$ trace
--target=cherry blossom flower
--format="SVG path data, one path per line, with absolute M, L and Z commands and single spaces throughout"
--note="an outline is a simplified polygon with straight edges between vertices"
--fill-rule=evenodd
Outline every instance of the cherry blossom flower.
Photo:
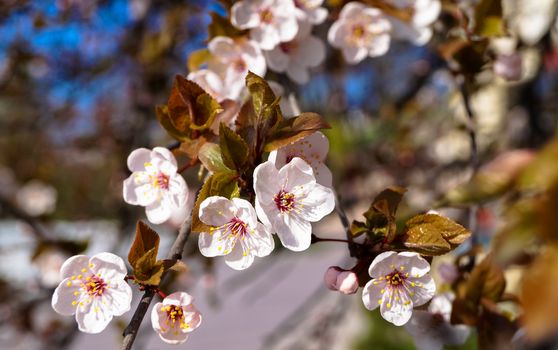
M 333 267 L 329 267 L 324 276 L 324 281 L 327 287 L 331 290 L 335 290 L 347 295 L 356 293 L 359 287 L 358 278 L 354 272 L 342 269 L 336 266 L 331 266 Z
M 128 168 L 134 173 L 124 181 L 123 188 L 123 197 L 128 204 L 146 206 L 146 214 L 149 221 L 154 224 L 159 224 L 164 222 L 169 219 L 174 209 L 182 207 L 186 201 L 188 196 L 188 188 L 186 183 L 182 176 L 177 173 L 177 163 L 175 157 L 168 149 L 160 147 L 156 147 L 152 150 L 142 148 L 134 150 L 129 156 L 127 162 Z
M 165 297 L 163 301 L 154 305 L 151 315 L 152 327 L 163 341 L 170 344 L 180 344 L 185 342 L 188 338 L 189 334 L 200 326 L 202 320 L 202 316 L 192 304 L 193 299 L 188 293 L 182 292 L 176 292 Z
M 216 100 L 221 101 L 226 98 L 230 95 L 227 91 L 224 83 L 221 77 L 216 73 L 208 69 L 202 69 L 197 71 L 188 73 L 187 79 L 192 81 L 196 83 Z
M 52 307 L 58 313 L 66 316 L 75 315 L 79 330 L 86 333 L 98 333 L 104 330 L 114 316 L 119 316 L 130 310 L 130 306 L 132 298 L 132 291 L 129 285 L 124 281 L 127 271 L 124 261 L 119 257 L 110 253 L 105 252 L 94 255 L 90 258 L 84 255 L 74 256 L 65 261 L 61 268 L 60 273 L 63 279 L 55 290 L 52 299 Z
M 384 14 L 378 9 L 366 6 L 358 2 L 350 2 L 345 5 L 341 11 L 339 19 L 333 23 L 328 33 L 328 40 L 332 46 L 341 50 L 346 61 L 351 64 L 355 64 L 361 61 L 368 56 L 373 57 L 384 55 L 388 51 L 390 44 L 390 36 L 391 26 L 390 22 Z
M 19 207 L 31 216 L 38 216 L 51 213 L 56 209 L 57 193 L 55 188 L 38 180 L 32 180 L 23 186 L 16 194 L 16 201 Z
M 308 82 L 309 78 L 308 68 L 319 66 L 325 58 L 325 46 L 321 40 L 310 34 L 311 26 L 301 26 L 297 35 L 292 41 L 281 43 L 273 49 L 269 51 L 264 51 L 266 60 L 270 69 L 276 72 L 285 72 L 289 78 L 299 84 L 304 84 Z
M 296 157 L 278 171 L 273 162 L 267 161 L 257 166 L 254 172 L 254 187 L 256 195 L 256 211 L 261 222 L 273 232 L 277 233 L 283 245 L 287 248 L 294 251 L 301 251 L 306 249 L 310 246 L 312 229 L 311 222 L 316 222 L 333 211 L 335 204 L 335 198 L 332 190 L 317 183 L 311 166 L 306 163 L 303 159 Z
M 465 325 L 452 325 L 450 322 L 452 307 L 452 303 L 455 297 L 452 292 L 448 292 L 434 296 L 428 307 L 428 311 L 417 310 L 405 326 L 405 328 L 414 338 L 416 346 L 420 350 L 439 350 L 443 349 L 444 345 L 461 345 L 466 341 L 470 333 L 470 328 Z
M 300 24 L 300 22 L 307 22 L 313 25 L 322 24 L 326 19 L 328 14 L 328 10 L 320 6 L 323 4 L 324 0 L 294 0 L 295 5 L 298 10 L 297 16 Z
M 221 89 L 218 89 L 219 85 L 214 77 L 212 77 L 211 86 L 225 98 L 236 100 L 240 95 L 244 86 L 244 80 L 249 70 L 260 76 L 265 75 L 266 69 L 266 64 L 265 59 L 259 47 L 252 41 L 241 38 L 233 40 L 232 38 L 222 36 L 218 36 L 209 41 L 208 48 L 212 56 L 208 63 L 208 69 L 216 74 L 221 78 L 222 84 Z
M 256 42 L 262 50 L 271 50 L 281 42 L 286 42 L 292 40 L 298 32 L 297 11 L 293 0 L 243 0 L 235 3 L 231 10 L 231 21 L 233 25 L 241 29 L 250 29 L 250 38 Z
M 242 270 L 251 266 L 255 256 L 262 257 L 269 255 L 274 250 L 274 242 L 271 234 L 265 226 L 258 222 L 256 213 L 250 202 L 239 198 L 228 199 L 223 197 L 214 196 L 206 199 L 201 203 L 199 212 L 200 220 L 211 227 L 210 231 L 201 233 L 199 237 L 199 247 L 202 254 L 207 257 L 224 256 L 226 264 L 235 270 Z
M 383 318 L 397 326 L 405 325 L 412 316 L 413 307 L 423 305 L 431 299 L 435 292 L 435 282 L 429 274 L 430 266 L 428 262 L 418 254 L 413 252 L 404 252 L 398 253 L 390 251 L 379 254 L 374 260 L 369 267 L 369 275 L 373 278 L 364 286 L 362 298 L 364 305 L 368 310 L 373 310 L 380 306 L 380 312 Z
M 431 26 L 438 18 L 442 8 L 440 0 L 393 0 L 392 3 L 397 7 L 403 9 L 409 9 L 413 11 L 413 15 L 409 23 L 400 20 L 394 17 L 389 17 L 392 24 L 392 37 L 395 39 L 400 39 L 407 40 L 416 45 L 424 45 L 432 38 L 432 30 Z
M 291 144 L 271 152 L 269 156 L 268 160 L 274 163 L 279 169 L 296 157 L 301 158 L 311 166 L 317 182 L 322 185 L 328 187 L 332 187 L 332 174 L 328 167 L 324 164 L 329 148 L 329 142 L 326 136 L 320 132 L 316 132 Z

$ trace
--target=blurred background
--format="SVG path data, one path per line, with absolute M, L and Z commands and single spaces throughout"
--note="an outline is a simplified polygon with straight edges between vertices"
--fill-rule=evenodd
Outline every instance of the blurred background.
M 175 74 L 187 75 L 187 57 L 195 50 L 205 47 L 211 11 L 225 16 L 225 7 L 217 1 L 99 0 L 1 0 L 0 15 L 0 349 L 69 349 L 118 348 L 129 314 L 122 317 L 100 336 L 78 333 L 73 319 L 60 317 L 51 310 L 50 301 L 61 263 L 72 254 L 111 251 L 125 257 L 133 237 L 135 221 L 144 216 L 143 209 L 125 204 L 122 198 L 122 181 L 129 175 L 125 161 L 132 149 L 173 143 L 155 118 L 155 105 L 166 103 Z M 334 182 L 351 219 L 359 216 L 378 192 L 393 184 L 409 188 L 401 212 L 414 213 L 427 211 L 442 195 L 470 178 L 470 125 L 464 106 L 460 81 L 440 48 L 454 19 L 444 11 L 436 25 L 432 43 L 421 48 L 405 42 L 394 42 L 386 55 L 351 66 L 344 63 L 340 53 L 329 46 L 325 63 L 313 69 L 310 83 L 299 86 L 270 71 L 266 78 L 282 83 L 297 99 L 301 110 L 321 113 L 333 127 L 327 131 L 331 146 L 328 163 L 334 174 Z M 214 349 L 225 346 L 230 349 L 414 349 L 413 340 L 404 330 L 385 323 L 377 312 L 366 312 L 358 295 L 346 296 L 327 291 L 321 279 L 328 266 L 352 267 L 343 244 L 325 243 L 302 255 L 278 249 L 270 259 L 259 261 L 244 274 L 227 269 L 221 260 L 206 260 L 197 253 L 197 241 L 191 239 L 186 260 L 191 273 L 175 282 L 194 295 L 205 321 L 184 346 L 194 349 Z M 558 29 L 555 23 L 556 6 L 524 23 L 549 23 L 541 36 L 532 43 L 517 45 L 523 71 L 512 83 L 495 74 L 492 63 L 475 72 L 477 83 L 469 98 L 475 117 L 480 163 L 488 162 L 498 155 L 514 149 L 538 149 L 555 135 L 558 100 Z M 484 206 L 476 215 L 481 241 L 488 244 L 499 223 L 497 203 Z M 172 348 L 159 341 L 146 319 L 135 349 Z M 318 236 L 341 237 L 345 234 L 335 214 L 314 228 Z M 159 226 L 162 237 L 161 253 L 168 250 L 181 219 Z M 184 173 L 193 194 L 200 185 L 196 168 Z M 467 209 L 448 209 L 443 212 L 462 221 L 467 219 Z M 316 35 L 325 39 L 331 20 L 315 28 Z M 469 6 L 476 1 L 446 1 L 453 6 Z M 476 348 L 474 333 L 462 348 Z M 506 163 L 494 173 L 510 172 Z

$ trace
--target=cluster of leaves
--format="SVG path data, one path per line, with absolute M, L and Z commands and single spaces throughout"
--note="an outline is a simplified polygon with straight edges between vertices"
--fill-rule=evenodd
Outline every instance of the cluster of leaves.
M 167 106 L 157 107 L 159 122 L 171 136 L 181 142 L 180 151 L 184 152 L 193 160 L 199 160 L 210 175 L 204 182 L 196 201 L 193 211 L 192 230 L 197 233 L 208 229 L 198 218 L 199 205 L 206 197 L 218 195 L 229 198 L 243 196 L 252 199 L 254 195 L 252 187 L 254 168 L 263 161 L 264 154 L 293 142 L 329 126 L 322 117 L 314 113 L 303 113 L 291 119 L 284 118 L 279 107 L 280 97 L 276 97 L 266 80 L 250 72 L 246 78 L 246 84 L 250 97 L 239 109 L 233 125 L 223 122 L 231 116 L 226 108 L 232 101 L 218 102 L 197 84 L 177 75 Z
M 158 260 L 157 257 L 160 239 L 159 235 L 145 223 L 138 221 L 136 228 L 136 234 L 135 239 L 130 249 L 128 256 L 128 260 L 133 269 L 134 281 L 143 286 L 158 287 L 163 276 L 167 271 L 172 270 L 178 272 L 182 272 L 186 271 L 186 266 L 181 260 L 175 259 L 168 259 Z

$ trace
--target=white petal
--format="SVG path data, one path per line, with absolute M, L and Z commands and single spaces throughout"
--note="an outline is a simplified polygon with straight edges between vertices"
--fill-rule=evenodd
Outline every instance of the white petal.
M 235 50 L 235 46 L 236 46 L 234 42 L 231 38 L 223 36 L 217 36 L 211 40 L 208 44 L 208 48 L 212 55 L 213 55 L 219 59 L 223 59 L 227 60 L 232 58 L 236 58 L 238 56 L 238 52 Z
M 396 267 L 401 265 L 405 266 L 405 270 L 413 277 L 419 277 L 423 276 L 430 271 L 430 264 L 423 258 L 417 253 L 411 252 L 402 252 L 397 255 Z
M 154 187 L 152 183 L 142 184 L 141 183 L 138 185 L 136 180 L 131 184 L 125 184 L 125 186 L 132 186 L 134 194 L 133 196 L 128 194 L 128 199 L 135 197 L 136 201 L 136 205 L 144 206 L 148 206 L 153 204 L 156 202 L 159 195 L 158 190 Z M 130 204 L 134 203 L 129 202 Z
M 88 268 L 89 258 L 85 255 L 76 255 L 67 259 L 62 265 L 60 271 L 60 278 L 63 279 L 67 277 L 76 276 L 80 274 L 83 268 Z
M 307 221 L 297 216 L 296 214 L 290 215 L 284 214 L 280 217 L 275 218 L 272 222 L 272 226 L 282 242 L 283 246 L 293 251 L 302 251 L 310 247 L 312 229 L 311 224 Z
M 114 316 L 118 316 L 122 315 L 130 310 L 131 306 L 132 296 L 133 296 L 131 287 L 123 280 L 118 280 L 110 284 L 111 288 L 106 291 L 103 298 L 110 307 L 110 311 Z
M 431 276 L 428 274 L 419 278 L 414 278 L 410 277 L 405 281 L 405 285 L 408 286 L 408 291 L 412 292 L 411 297 L 415 306 L 420 306 L 426 303 L 434 296 L 436 289 L 435 283 Z M 412 287 L 411 283 L 414 283 L 414 287 Z
M 350 2 L 345 5 L 342 9 L 340 13 L 340 18 L 359 16 L 366 7 L 366 6 L 359 2 L 353 1 L 355 2 Z
M 102 252 L 93 256 L 89 261 L 90 265 L 89 264 L 90 268 L 95 274 L 100 273 L 102 279 L 122 279 L 126 276 L 127 272 L 126 266 L 122 258 L 114 254 L 106 252 Z
M 126 203 L 133 205 L 139 205 L 139 201 L 137 196 L 136 191 L 137 186 L 135 178 L 135 174 L 132 174 L 132 175 L 125 180 L 124 179 L 123 186 L 123 198 Z
M 274 240 L 271 234 L 266 226 L 260 223 L 257 223 L 257 227 L 254 231 L 251 238 L 254 243 L 254 247 L 252 247 L 255 255 L 259 257 L 264 257 L 269 255 L 274 249 Z
M 189 194 L 188 187 L 186 182 L 182 176 L 178 174 L 173 174 L 169 179 L 169 188 L 168 186 L 169 197 L 173 205 L 177 208 L 184 206 L 188 199 Z
M 296 17 L 292 16 L 284 20 L 279 21 L 277 25 L 277 31 L 279 38 L 281 42 L 287 42 L 293 40 L 297 34 L 299 29 L 298 23 Z
M 300 42 L 300 46 L 296 52 L 295 59 L 297 63 L 306 67 L 313 67 L 317 66 L 322 63 L 325 58 L 325 45 L 321 40 L 316 37 L 311 35 L 307 37 L 307 38 Z
M 210 233 L 203 232 L 199 234 L 198 244 L 201 254 L 207 257 L 212 257 L 224 255 L 223 244 L 218 240 L 222 235 L 222 230 L 215 230 Z
M 230 267 L 236 270 L 243 270 L 251 266 L 254 260 L 254 255 L 249 252 L 245 254 L 240 243 L 237 243 L 230 253 L 225 256 L 225 263 Z
M 345 46 L 347 47 L 343 47 L 342 52 L 345 59 L 349 64 L 354 64 L 358 63 L 368 56 L 368 51 L 367 49 L 363 47 L 349 47 Z
M 372 262 L 369 268 L 369 275 L 374 278 L 377 278 L 391 273 L 394 269 L 389 265 L 393 264 L 397 256 L 397 252 L 393 251 L 388 251 L 380 254 L 376 256 L 376 257 Z
M 177 164 L 176 160 L 174 156 L 171 151 L 164 147 L 155 147 L 154 149 L 153 147 L 152 155 L 151 155 L 154 160 L 159 159 L 164 160 L 170 162 L 173 167 L 174 165 L 174 171 L 169 171 L 168 174 L 176 172 Z
M 289 192 L 294 192 L 297 187 L 312 186 L 315 184 L 315 179 L 312 168 L 307 162 L 300 158 L 294 157 L 289 163 L 282 167 L 279 171 L 279 179 L 285 179 L 283 186 L 284 189 Z
M 151 314 L 151 320 L 152 326 L 155 331 L 159 333 L 162 329 L 164 327 L 163 324 L 166 320 L 166 312 L 161 311 L 161 309 L 164 305 L 163 303 L 159 302 L 153 306 Z
M 308 192 L 306 196 L 299 201 L 303 205 L 300 209 L 300 216 L 304 219 L 313 222 L 317 222 L 334 210 L 335 206 L 335 198 L 332 189 L 315 183 Z M 295 204 L 298 209 L 300 207 Z
M 250 31 L 250 38 L 256 42 L 260 47 L 261 49 L 266 50 L 272 50 L 281 40 L 276 30 L 272 26 L 267 25 L 255 28 Z
M 367 283 L 363 289 L 362 299 L 365 306 L 368 310 L 374 310 L 380 305 L 379 300 L 382 300 L 383 296 L 382 289 L 385 294 L 385 282 L 381 281 L 377 279 L 373 279 Z
M 258 218 L 264 226 L 271 230 L 271 223 L 266 213 L 263 209 L 260 203 L 256 197 L 255 206 L 255 208 Z
M 376 37 L 373 41 L 372 47 L 369 48 L 368 52 L 368 56 L 372 57 L 376 57 L 381 56 L 388 52 L 390 45 L 390 36 L 386 34 L 382 35 L 380 35 Z
M 159 336 L 161 340 L 162 340 L 166 343 L 173 345 L 176 345 L 184 343 L 188 338 L 189 334 L 182 329 L 175 332 L 173 331 L 169 331 L 165 333 L 159 332 Z
M 436 21 L 440 14 L 442 6 L 440 1 L 436 0 L 432 1 L 423 1 L 423 5 L 419 5 L 418 1 L 416 6 L 415 13 L 412 19 L 414 26 L 419 27 L 425 27 L 431 25 L 435 21 Z
M 397 326 L 401 326 L 407 323 L 412 316 L 413 304 L 408 294 L 401 289 L 394 289 L 390 291 L 388 289 L 384 294 L 380 308 L 380 313 L 385 320 L 392 323 Z
M 268 204 L 273 202 L 275 194 L 278 193 L 281 187 L 281 178 L 279 172 L 273 162 L 267 161 L 257 166 L 253 173 L 254 181 L 254 189 L 256 196 L 256 201 L 258 201 L 262 204 Z
M 345 22 L 341 20 L 336 20 L 331 26 L 328 32 L 328 41 L 333 47 L 338 48 L 343 48 L 345 45 L 345 33 L 346 31 L 345 26 Z
M 87 304 L 82 307 L 78 307 L 76 311 L 76 321 L 77 321 L 79 330 L 86 333 L 94 334 L 99 333 L 105 329 L 112 319 L 113 315 L 105 309 L 105 307 L 102 303 L 98 303 L 95 298 L 91 303 Z
M 316 181 L 320 184 L 327 187 L 332 188 L 332 175 L 331 171 L 325 164 L 320 162 L 317 162 L 313 164 L 313 169 L 316 177 Z
M 58 313 L 65 316 L 73 315 L 76 311 L 76 307 L 72 303 L 79 299 L 79 295 L 75 297 L 74 292 L 79 292 L 81 288 L 81 283 L 73 283 L 68 277 L 61 282 L 55 290 L 52 297 L 51 304 L 53 309 Z
M 266 60 L 270 69 L 271 70 L 277 72 L 283 72 L 287 69 L 290 60 L 290 56 L 283 51 L 279 45 L 272 50 L 264 52 Z
M 199 211 L 199 217 L 201 221 L 208 225 L 218 227 L 223 225 L 231 221 L 236 215 L 237 210 L 233 202 L 224 197 L 217 196 L 213 196 L 207 198 L 201 203 Z
M 316 25 L 319 24 L 323 23 L 326 19 L 328 15 L 328 10 L 322 7 L 320 7 L 309 11 L 307 11 L 308 19 L 311 23 Z
M 143 171 L 145 168 L 145 163 L 150 162 L 151 156 L 151 150 L 144 148 L 140 148 L 131 152 L 127 159 L 127 165 L 130 171 L 134 172 L 139 171 Z
M 175 292 L 170 294 L 163 300 L 163 304 L 166 305 L 174 305 L 185 306 L 190 305 L 193 301 L 193 297 L 189 294 L 185 292 Z
M 156 224 L 160 224 L 164 222 L 169 219 L 172 213 L 172 209 L 169 200 L 163 198 L 161 200 L 151 204 L 146 207 L 146 214 L 147 218 L 151 223 Z
M 250 5 L 249 1 L 239 1 L 234 4 L 231 9 L 231 23 L 236 27 L 240 29 L 244 29 L 253 28 L 260 24 L 260 20 L 259 13 Z
M 232 198 L 232 202 L 236 208 L 236 216 L 241 220 L 248 225 L 249 228 L 255 228 L 257 224 L 257 216 L 254 208 L 251 203 L 246 200 L 238 198 Z

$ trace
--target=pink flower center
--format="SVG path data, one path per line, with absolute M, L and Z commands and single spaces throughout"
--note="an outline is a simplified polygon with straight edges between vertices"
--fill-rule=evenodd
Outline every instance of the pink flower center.
M 272 11 L 268 10 L 270 9 L 265 9 L 260 12 L 260 19 L 262 23 L 268 24 L 272 22 L 274 17 Z
M 406 275 L 396 270 L 390 274 L 385 276 L 387 284 L 397 288 L 397 287 L 402 286 L 407 277 Z
M 166 312 L 167 316 L 166 324 L 174 328 L 178 324 L 180 328 L 185 329 L 189 328 L 189 325 L 184 322 L 184 312 L 182 307 L 178 305 L 164 305 L 161 310 Z
M 235 217 L 228 223 L 226 225 L 227 230 L 234 236 L 242 236 L 247 235 L 248 231 L 247 226 L 247 224 L 241 220 Z
M 154 183 L 154 187 L 166 190 L 169 188 L 169 176 L 163 173 L 164 172 L 160 172 L 155 176 Z
M 363 38 L 365 35 L 366 34 L 364 26 L 360 24 L 359 24 L 352 26 L 352 35 L 355 40 L 357 40 Z
M 288 42 L 280 43 L 279 45 L 280 49 L 285 53 L 288 54 L 296 50 L 298 46 L 298 42 L 294 41 L 290 41 L 292 42 Z
M 275 195 L 274 200 L 276 205 L 280 212 L 284 213 L 285 212 L 289 212 L 294 209 L 295 202 L 295 198 L 294 194 L 287 192 L 286 191 L 282 189 L 280 192 Z
M 240 58 L 233 62 L 233 69 L 237 72 L 241 73 L 246 71 L 247 67 L 245 61 Z
M 87 277 L 84 284 L 84 287 L 87 293 L 91 296 L 97 297 L 98 296 L 102 296 L 107 287 L 107 285 L 104 280 L 100 277 L 96 275 L 92 275 L 91 277 Z

